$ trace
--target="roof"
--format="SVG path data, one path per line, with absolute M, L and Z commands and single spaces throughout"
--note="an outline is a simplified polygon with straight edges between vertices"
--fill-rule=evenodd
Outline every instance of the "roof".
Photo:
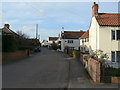
M 100 26 L 120 26 L 120 13 L 99 13 L 98 16 L 95 16 L 97 21 Z
M 79 38 L 84 38 L 89 37 L 89 30 L 88 30 Z
M 55 41 L 60 37 L 49 37 L 49 41 Z
M 63 35 L 62 33 L 62 38 L 65 39 L 77 39 L 81 36 L 83 35 L 84 31 L 64 31 Z

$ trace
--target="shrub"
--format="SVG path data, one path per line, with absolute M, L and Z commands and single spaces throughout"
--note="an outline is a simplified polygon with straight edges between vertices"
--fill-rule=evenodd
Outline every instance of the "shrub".
M 70 47 L 69 46 L 65 46 L 64 49 L 69 49 Z
M 73 58 L 78 59 L 80 56 L 80 51 L 78 50 L 73 50 Z
M 13 52 L 17 51 L 18 47 L 17 42 L 14 37 L 13 35 L 3 35 L 2 38 L 2 52 Z
M 58 49 L 58 45 L 56 43 L 52 43 L 54 44 L 51 44 L 52 49 L 57 50 Z
M 84 56 L 84 60 L 88 61 L 88 60 L 90 56 L 88 55 L 86 56 Z
M 106 59 L 107 60 L 109 58 L 107 54 L 105 52 L 104 54 L 102 50 L 97 50 L 99 51 L 96 51 L 91 54 L 90 54 L 92 58 L 94 58 L 96 60 L 101 61 L 99 62 L 104 63 Z
M 68 53 L 70 56 L 73 56 L 73 50 L 70 50 L 69 48 Z
M 120 76 L 120 68 L 116 68 L 108 67 L 110 68 L 105 68 L 105 74 L 104 72 L 105 76 Z

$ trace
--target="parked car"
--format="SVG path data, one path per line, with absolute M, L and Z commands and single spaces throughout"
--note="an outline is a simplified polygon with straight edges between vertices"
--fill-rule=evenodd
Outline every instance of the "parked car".
M 34 50 L 34 52 L 40 52 L 41 51 L 40 46 L 36 46 Z

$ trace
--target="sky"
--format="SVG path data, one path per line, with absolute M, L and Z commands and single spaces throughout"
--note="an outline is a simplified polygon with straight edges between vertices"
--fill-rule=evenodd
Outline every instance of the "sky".
M 2 28 L 4 24 L 10 24 L 10 26 L 11 30 L 16 31 L 14 32 L 21 31 L 26 34 L 31 38 L 35 38 L 36 32 L 36 24 L 38 24 L 38 32 L 40 35 L 40 40 L 46 40 L 51 36 L 59 36 L 57 35 L 61 32 L 61 28 L 64 27 L 66 31 L 67 30 L 76 31 L 83 30 L 85 31 L 89 29 L 90 25 L 92 12 L 92 8 L 93 2 L 1 2 L 0 5 L 0 21 L 3 21 L 1 22 L 0 23 L 0 28 Z M 99 2 L 99 12 L 104 13 L 118 13 L 118 3 L 116 2 Z

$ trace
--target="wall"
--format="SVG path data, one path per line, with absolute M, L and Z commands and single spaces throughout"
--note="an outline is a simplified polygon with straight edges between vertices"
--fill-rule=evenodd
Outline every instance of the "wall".
M 83 43 L 81 38 L 80 41 L 80 48 L 84 48 L 84 50 L 80 49 L 84 52 L 87 51 L 89 51 L 89 42 L 88 41 Z M 87 39 L 89 39 L 88 37 Z
M 111 40 L 112 36 L 111 35 L 111 31 L 114 30 L 119 30 L 119 28 L 117 27 L 100 27 L 100 38 L 99 36 L 100 39 L 99 44 L 100 42 L 100 46 L 99 49 L 104 51 L 104 52 L 108 54 L 109 58 L 110 61 L 111 59 L 111 51 L 120 51 L 120 45 L 119 47 L 120 40 Z M 105 45 L 104 46 L 104 44 L 105 44 Z
M 76 47 L 74 49 L 78 50 L 80 46 L 80 40 L 78 39 L 62 39 L 61 42 L 61 50 L 64 51 L 64 47 L 67 46 L 72 47 Z M 68 43 L 68 40 L 73 40 L 73 43 Z
M 95 17 L 93 17 L 91 23 L 89 31 L 89 47 L 90 51 L 94 51 L 98 49 L 99 47 L 99 26 L 97 22 Z M 97 43 L 98 43 L 98 44 L 97 45 Z
M 88 69 L 87 67 L 88 72 L 95 83 L 96 82 L 100 82 L 100 71 L 101 73 L 100 68 L 100 62 L 97 61 L 91 58 L 89 58 L 88 61 L 88 67 L 87 65 Z
M 6 53 L 2 53 L 2 62 L 10 61 L 19 60 L 17 59 L 22 59 L 28 56 L 28 51 L 27 50 L 25 51 L 14 52 Z

